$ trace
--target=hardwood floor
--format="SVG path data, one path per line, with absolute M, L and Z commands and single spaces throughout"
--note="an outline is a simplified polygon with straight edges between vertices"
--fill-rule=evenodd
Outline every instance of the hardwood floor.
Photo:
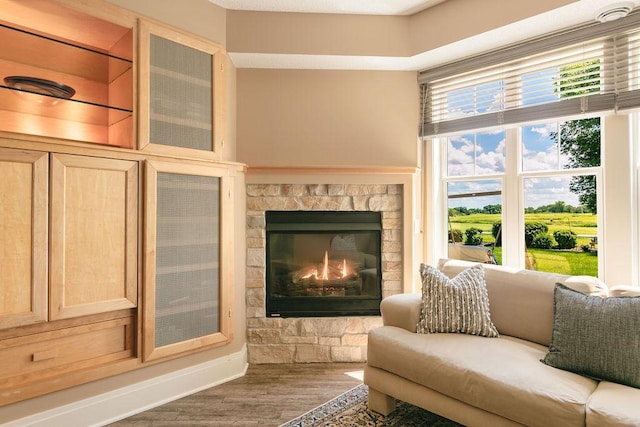
M 248 369 L 247 374 L 243 377 L 136 415 L 109 425 L 117 427 L 219 426 L 266 427 L 277 426 L 298 416 L 345 392 L 361 383 L 363 364 L 346 363 L 274 365 L 251 365 Z

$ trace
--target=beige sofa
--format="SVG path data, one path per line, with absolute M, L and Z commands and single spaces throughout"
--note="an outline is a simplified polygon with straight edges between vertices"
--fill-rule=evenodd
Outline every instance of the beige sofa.
M 421 296 L 417 294 L 401 294 L 385 298 L 381 305 L 383 326 L 370 331 L 368 343 L 368 358 L 364 372 L 364 381 L 369 387 L 369 409 L 386 415 L 395 409 L 396 399 L 411 403 L 467 426 L 599 426 L 640 426 L 640 389 L 605 381 L 600 381 L 549 366 L 541 362 L 549 350 L 553 327 L 555 283 L 560 282 L 584 293 L 604 296 L 609 291 L 595 278 L 551 274 L 484 265 L 485 279 L 489 298 L 491 319 L 500 333 L 499 339 L 454 333 L 416 334 L 421 308 Z M 451 278 L 472 264 L 463 261 L 441 260 L 437 268 Z

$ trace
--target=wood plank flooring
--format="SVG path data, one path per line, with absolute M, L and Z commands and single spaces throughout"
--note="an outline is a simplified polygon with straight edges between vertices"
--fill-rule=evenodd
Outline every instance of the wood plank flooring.
M 210 426 L 271 427 L 280 425 L 324 403 L 361 383 L 363 364 L 355 363 L 338 363 L 324 364 L 314 363 L 310 364 L 251 365 L 244 377 L 229 382 L 133 416 L 109 425 L 116 427 L 129 427 Z

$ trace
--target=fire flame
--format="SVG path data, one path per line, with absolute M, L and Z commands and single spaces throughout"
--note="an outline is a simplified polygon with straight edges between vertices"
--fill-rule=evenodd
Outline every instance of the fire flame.
M 320 278 L 322 280 L 327 280 L 329 279 L 328 262 L 328 253 L 326 250 L 324 256 L 323 261 L 323 265 L 322 274 Z
M 300 278 L 305 279 L 313 277 L 318 280 L 331 280 L 329 272 L 330 270 L 329 266 L 328 251 L 325 251 L 322 264 L 320 274 L 317 268 L 311 268 L 307 274 Z M 338 278 L 344 278 L 348 276 L 348 268 L 347 263 L 345 258 L 340 267 L 340 272 L 341 276 Z

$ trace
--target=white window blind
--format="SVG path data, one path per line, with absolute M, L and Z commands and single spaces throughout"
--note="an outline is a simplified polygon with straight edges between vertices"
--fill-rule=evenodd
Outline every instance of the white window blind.
M 603 24 L 591 24 L 505 48 L 436 68 L 422 71 L 419 78 L 422 90 L 423 113 L 422 134 L 428 136 L 584 114 L 640 107 L 640 14 L 635 13 L 621 20 Z

